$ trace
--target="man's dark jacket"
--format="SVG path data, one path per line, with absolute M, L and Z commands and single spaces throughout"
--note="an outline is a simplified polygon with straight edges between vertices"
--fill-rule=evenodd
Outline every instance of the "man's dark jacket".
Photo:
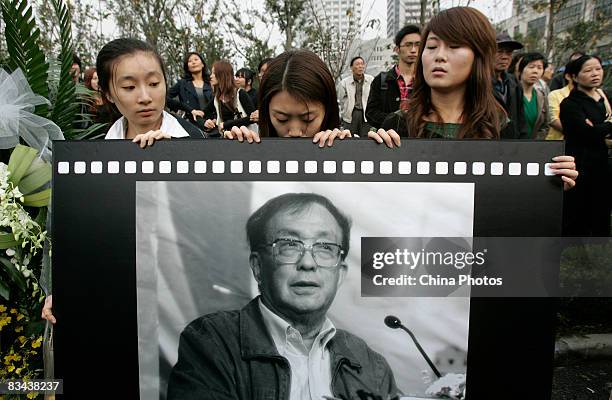
M 507 88 L 506 97 L 505 102 L 501 93 L 494 89 L 494 94 L 496 99 L 504 108 L 508 116 L 509 120 L 505 127 L 501 130 L 501 139 L 525 139 L 529 138 L 528 128 L 524 114 L 523 105 L 523 91 L 521 86 L 513 75 L 503 72 L 501 76 L 503 81 Z
M 284 400 L 290 397 L 291 374 L 289 362 L 277 352 L 274 342 L 267 330 L 256 298 L 241 310 L 219 312 L 201 317 L 189 324 L 181 334 L 178 361 L 171 372 L 168 388 L 168 400 L 178 400 L 212 399 L 219 400 Z M 379 396 L 383 399 L 396 398 L 398 392 L 391 369 L 383 357 L 369 348 L 364 341 L 345 331 L 339 329 L 327 345 L 330 354 L 332 377 L 332 392 L 335 397 L 346 399 L 375 398 L 366 396 Z
M 555 74 L 552 78 L 549 84 L 550 91 L 557 90 L 563 88 L 567 83 L 565 79 L 565 75 L 564 71 L 559 73 Z
M 395 65 L 389 71 L 385 71 L 378 74 L 371 83 L 369 95 L 365 114 L 369 124 L 376 128 L 381 128 L 387 115 L 398 110 L 400 102 L 400 91 L 397 82 L 398 75 L 395 70 Z

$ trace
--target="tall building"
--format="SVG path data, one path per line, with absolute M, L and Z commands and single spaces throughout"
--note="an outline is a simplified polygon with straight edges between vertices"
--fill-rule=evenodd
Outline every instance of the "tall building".
M 345 37 L 352 25 L 352 29 L 359 35 L 361 28 L 362 0 L 312 0 L 315 12 L 324 25 L 329 25 L 337 27 L 341 37 Z M 306 7 L 306 12 L 309 12 L 308 7 Z
M 398 31 L 404 26 L 408 24 L 413 24 L 420 25 L 421 0 L 387 0 L 387 37 L 393 38 Z M 439 1 L 431 0 L 426 1 L 426 6 L 425 21 L 429 20 L 439 7 Z
M 548 10 L 537 10 L 525 0 L 513 0 L 513 12 L 511 17 L 498 23 L 498 30 L 508 32 L 511 36 L 524 42 L 528 51 L 543 51 L 545 47 L 545 42 L 548 32 Z M 561 39 L 570 35 L 567 31 L 579 22 L 591 22 L 597 19 L 608 22 L 612 16 L 612 0 L 567 0 L 555 15 L 553 33 L 554 38 Z M 605 56 L 612 52 L 612 35 L 605 34 L 599 37 L 593 38 L 593 42 L 588 50 Z M 557 54 L 555 58 L 563 58 L 568 54 Z M 565 53 L 569 53 L 573 49 L 566 49 Z

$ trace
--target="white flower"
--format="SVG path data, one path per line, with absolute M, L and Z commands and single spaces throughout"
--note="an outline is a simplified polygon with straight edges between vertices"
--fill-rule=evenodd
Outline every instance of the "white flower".
M 10 248 L 6 249 L 6 255 L 10 257 L 14 256 L 16 253 L 14 249 Z
M 35 106 L 42 104 L 51 104 L 48 100 L 42 96 L 35 94 L 32 90 L 22 71 L 18 68 L 10 74 L 0 68 L 0 116 L 0 148 L 5 149 L 15 147 L 19 142 L 21 138 L 29 145 L 41 152 L 41 157 L 45 160 L 51 160 L 51 140 L 64 139 L 60 128 L 54 122 L 34 114 Z

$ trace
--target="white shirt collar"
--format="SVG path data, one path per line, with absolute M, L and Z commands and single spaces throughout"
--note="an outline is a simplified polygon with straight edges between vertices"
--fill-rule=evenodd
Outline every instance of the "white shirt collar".
M 182 137 L 188 137 L 189 135 L 185 129 L 180 124 L 175 117 L 163 110 L 162 119 L 160 130 L 166 133 L 169 133 L 171 137 L 179 138 Z M 127 125 L 125 117 L 120 117 L 111 127 L 105 136 L 105 140 L 112 139 L 125 139 L 125 135 L 127 130 Z
M 279 353 L 283 355 L 288 342 L 298 331 L 282 318 L 269 309 L 263 302 L 261 296 L 259 299 L 259 306 L 266 326 Z M 322 349 L 324 349 L 329 341 L 333 338 L 336 332 L 336 329 L 331 320 L 326 317 L 321 329 L 317 335 L 313 346 L 318 346 Z

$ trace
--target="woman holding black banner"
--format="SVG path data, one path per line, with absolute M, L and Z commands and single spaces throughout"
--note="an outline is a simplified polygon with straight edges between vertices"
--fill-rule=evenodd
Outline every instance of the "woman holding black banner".
M 201 131 L 191 124 L 164 111 L 166 96 L 166 76 L 164 63 L 152 46 L 140 40 L 123 38 L 114 40 L 106 44 L 99 52 L 96 63 L 100 90 L 104 104 L 117 117 L 104 139 L 127 139 L 139 144 L 141 148 L 153 145 L 156 140 L 186 137 L 203 138 Z M 41 314 L 42 318 L 54 324 L 56 320 L 52 312 L 52 294 L 46 298 Z
M 343 139 L 351 136 L 350 130 L 340 130 L 339 110 L 336 91 L 333 78 L 325 63 L 313 52 L 306 50 L 292 50 L 284 53 L 269 62 L 259 89 L 259 134 L 245 126 L 235 126 L 224 131 L 224 138 L 258 143 L 262 137 L 310 138 L 321 147 L 331 146 L 336 138 Z
M 166 103 L 166 75 L 163 61 L 153 47 L 142 41 L 135 39 L 121 38 L 107 43 L 98 54 L 96 64 L 99 81 L 99 87 L 105 106 L 111 109 L 113 114 L 118 117 L 106 134 L 105 139 L 130 139 L 144 148 L 159 139 L 186 137 L 203 138 L 202 133 L 193 125 L 164 111 Z
M 500 139 L 500 129 L 507 123 L 507 115 L 494 97 L 492 84 L 493 66 L 496 49 L 496 33 L 487 18 L 478 10 L 468 7 L 455 7 L 443 11 L 432 18 L 422 34 L 426 45 L 420 47 L 414 86 L 412 104 L 407 111 L 398 111 L 386 119 L 381 130 L 369 133 L 369 137 L 379 143 L 385 143 L 390 149 L 401 144 L 401 136 L 414 138 L 489 139 Z M 573 187 L 578 174 L 575 168 L 574 158 L 570 156 L 556 156 L 550 166 L 554 173 L 561 176 L 565 189 Z

